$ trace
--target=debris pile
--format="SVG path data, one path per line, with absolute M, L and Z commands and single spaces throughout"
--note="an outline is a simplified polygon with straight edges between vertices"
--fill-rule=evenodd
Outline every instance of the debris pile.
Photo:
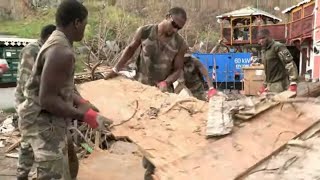
M 18 149 L 20 142 L 20 134 L 18 130 L 17 129 L 17 120 L 18 120 L 16 115 L 9 115 L 0 125 L 0 148 L 5 148 L 4 152 L 6 157 L 14 158 L 18 158 Z

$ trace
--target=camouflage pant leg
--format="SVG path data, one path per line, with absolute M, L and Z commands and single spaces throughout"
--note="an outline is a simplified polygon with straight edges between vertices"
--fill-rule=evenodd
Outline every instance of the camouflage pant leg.
M 192 88 L 190 89 L 192 93 L 193 96 L 200 100 L 207 101 L 207 96 L 205 92 L 205 90 L 203 86 L 204 85 L 200 85 L 196 88 Z
M 289 80 L 286 79 L 284 80 L 272 83 L 267 83 L 267 87 L 270 93 L 271 92 L 280 93 L 287 90 L 289 85 Z
M 69 169 L 67 143 L 66 128 L 63 128 L 55 126 L 49 127 L 37 127 L 38 135 L 34 136 L 28 137 L 28 141 L 31 145 L 34 152 L 34 157 L 35 161 L 36 171 L 37 180 L 54 180 L 56 179 L 71 180 L 71 177 Z
M 67 138 L 68 150 L 69 169 L 70 173 L 72 179 L 76 179 L 78 173 L 79 167 L 79 161 L 76 153 L 75 148 L 73 144 L 73 141 L 70 133 L 68 132 Z
M 152 175 L 154 174 L 155 166 L 144 156 L 142 160 L 143 167 L 146 169 L 144 176 L 144 180 L 153 180 Z
M 20 143 L 20 147 L 19 154 L 17 172 L 17 179 L 22 179 L 20 180 L 28 179 L 28 175 L 32 167 L 34 160 L 34 156 L 33 151 L 30 144 L 22 139 Z
M 204 91 L 195 91 L 197 92 L 192 92 L 193 96 L 200 100 L 205 101 L 207 101 L 207 99 L 206 95 Z

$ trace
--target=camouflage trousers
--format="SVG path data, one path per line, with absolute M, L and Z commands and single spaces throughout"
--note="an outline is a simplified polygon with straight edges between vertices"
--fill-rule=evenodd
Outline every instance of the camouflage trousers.
M 67 180 L 76 178 L 78 171 L 78 161 L 71 137 L 67 132 L 66 128 L 55 127 L 51 127 L 39 131 L 38 135 L 34 135 L 34 133 L 29 133 L 33 135 L 28 135 L 28 133 L 23 133 L 22 136 L 21 147 L 19 152 L 19 156 L 17 174 L 17 178 L 22 180 L 27 179 L 33 164 L 35 165 L 36 169 L 36 179 L 43 180 L 60 179 Z
M 205 101 L 207 101 L 207 96 L 205 92 L 204 86 L 201 84 L 200 86 L 200 83 L 197 87 L 189 88 L 193 96 L 200 100 Z
M 290 84 L 288 79 L 285 79 L 283 80 L 271 83 L 267 83 L 267 87 L 269 92 L 280 93 L 287 90 L 289 86 L 289 84 Z

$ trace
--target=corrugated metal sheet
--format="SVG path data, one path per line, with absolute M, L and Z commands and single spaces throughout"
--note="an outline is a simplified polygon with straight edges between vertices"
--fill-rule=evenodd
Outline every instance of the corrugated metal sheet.
M 310 2 L 314 0 L 304 0 L 302 1 L 296 5 L 289 7 L 281 12 L 283 13 L 283 14 L 291 12 L 293 9 L 302 5 Z
M 263 11 L 262 10 L 251 7 L 248 7 L 233 11 L 232 11 L 228 13 L 223 14 L 215 17 L 219 19 L 226 17 L 232 17 L 249 16 L 255 16 L 259 15 L 268 17 L 270 18 L 281 22 L 282 20 L 279 18 L 267 12 Z

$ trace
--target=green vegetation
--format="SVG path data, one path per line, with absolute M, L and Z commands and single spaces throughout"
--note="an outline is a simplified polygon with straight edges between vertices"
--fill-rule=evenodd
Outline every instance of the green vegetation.
M 10 113 L 11 114 L 16 112 L 15 108 L 5 108 L 7 109 L 2 109 L 3 112 L 9 114 Z
M 35 13 L 36 14 L 31 15 L 24 19 L 15 21 L 10 20 L 4 21 L 0 21 L 1 26 L 0 27 L 0 33 L 16 35 L 16 36 L 24 38 L 38 38 L 41 27 L 50 23 L 54 23 L 54 14 L 55 10 L 48 10 L 44 11 L 40 11 Z
M 104 1 L 97 1 L 93 4 L 85 4 L 89 11 L 89 17 L 84 38 L 86 42 L 92 42 L 93 39 L 95 48 L 97 48 L 99 38 L 106 38 L 106 40 L 115 40 L 123 44 L 128 42 L 138 27 L 144 24 L 161 21 L 168 8 L 163 2 L 156 2 L 159 4 L 149 4 L 145 12 L 136 12 L 136 9 L 126 9 L 115 6 L 103 6 Z M 50 23 L 54 23 L 55 19 L 55 13 L 56 9 L 36 10 L 36 12 L 31 12 L 30 15 L 23 19 L 14 21 L 10 20 L 4 21 L 0 21 L 1 24 L 0 29 L 0 33 L 15 35 L 22 38 L 38 38 L 41 27 Z M 210 22 L 202 22 L 203 19 L 209 19 L 207 18 L 203 18 L 196 13 L 194 14 L 190 13 L 188 24 L 181 32 L 188 42 L 190 46 L 193 46 L 195 42 L 199 43 L 201 41 L 208 43 L 215 43 L 219 37 L 218 31 L 215 31 L 213 26 L 208 23 Z M 86 67 L 80 59 L 85 59 L 87 55 L 77 57 L 76 72 L 81 72 Z M 81 43 L 75 43 L 75 47 L 81 46 Z M 104 32 L 100 34 L 99 32 Z

